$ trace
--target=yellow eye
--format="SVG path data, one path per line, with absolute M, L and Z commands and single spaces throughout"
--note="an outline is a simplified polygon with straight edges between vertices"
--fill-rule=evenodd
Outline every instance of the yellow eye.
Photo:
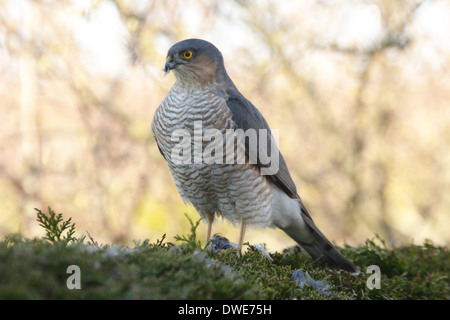
M 182 53 L 183 58 L 188 60 L 192 58 L 193 56 L 193 51 L 189 50 L 187 50 Z

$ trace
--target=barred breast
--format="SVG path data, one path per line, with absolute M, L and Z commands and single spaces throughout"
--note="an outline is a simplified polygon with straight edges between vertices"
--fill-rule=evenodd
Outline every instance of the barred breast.
M 214 213 L 236 223 L 244 221 L 248 224 L 255 224 L 261 226 L 270 226 L 272 222 L 272 216 L 271 207 L 273 200 L 272 190 L 265 176 L 260 175 L 258 168 L 247 161 L 240 162 L 235 153 L 233 163 L 225 162 L 226 146 L 226 129 L 235 129 L 231 112 L 227 106 L 225 99 L 215 94 L 213 90 L 206 88 L 188 91 L 175 85 L 161 104 L 155 113 L 152 124 L 152 131 L 160 149 L 168 164 L 178 190 L 184 201 L 192 203 L 204 221 L 208 214 Z M 220 143 L 223 150 L 223 163 L 206 163 L 204 159 L 200 162 L 193 158 L 199 154 L 194 149 L 194 139 L 199 139 L 198 135 L 194 137 L 195 130 L 200 123 L 203 134 L 209 129 L 218 129 L 222 135 L 223 139 L 219 140 L 206 141 L 200 138 L 202 152 L 210 143 Z M 187 142 L 192 153 L 188 163 L 181 163 L 174 161 L 171 150 L 180 145 L 180 139 L 171 138 L 176 130 L 189 133 L 191 138 Z M 237 142 L 233 139 L 234 143 L 231 147 L 235 150 Z

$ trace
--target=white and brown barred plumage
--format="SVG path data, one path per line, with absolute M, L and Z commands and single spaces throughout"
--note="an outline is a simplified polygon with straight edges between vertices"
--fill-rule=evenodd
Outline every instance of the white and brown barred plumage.
M 299 196 L 284 159 L 276 147 L 269 151 L 279 154 L 279 169 L 274 175 L 261 175 L 261 169 L 265 166 L 258 157 L 256 165 L 248 159 L 248 151 L 244 163 L 238 159 L 232 164 L 222 163 L 209 164 L 205 162 L 181 164 L 172 159 L 172 151 L 179 142 L 171 138 L 176 129 L 185 130 L 194 138 L 195 123 L 201 123 L 202 130 L 217 129 L 225 137 L 227 129 L 267 129 L 271 140 L 269 126 L 259 111 L 237 89 L 226 72 L 222 56 L 219 50 L 209 42 L 198 39 L 188 39 L 175 44 L 169 50 L 165 67 L 166 72 L 173 70 L 176 77 L 176 82 L 155 113 L 152 124 L 152 131 L 161 152 L 167 162 L 179 192 L 184 201 L 192 203 L 204 221 L 208 223 L 207 241 L 211 235 L 212 224 L 215 216 L 219 215 L 235 223 L 241 224 L 241 235 L 238 243 L 241 248 L 246 224 L 267 227 L 276 227 L 282 229 L 313 257 L 351 272 L 356 272 L 357 268 L 340 253 L 326 238 L 316 226 Z M 203 150 L 210 141 L 202 141 Z M 223 138 L 223 149 L 227 147 Z M 246 152 L 250 147 L 245 144 Z M 194 141 L 188 141 L 192 146 Z
M 166 159 L 180 194 L 185 202 L 190 202 L 196 208 L 203 220 L 207 221 L 209 214 L 216 213 L 233 222 L 240 223 L 243 219 L 249 224 L 267 226 L 271 224 L 271 209 L 272 195 L 270 186 L 265 177 L 260 174 L 255 166 L 248 164 L 226 164 L 226 160 L 221 164 L 207 164 L 203 162 L 195 165 L 193 158 L 190 164 L 175 164 L 171 158 L 171 152 L 179 141 L 172 141 L 172 133 L 178 129 L 187 129 L 193 138 L 194 134 L 194 121 L 201 121 L 203 130 L 214 128 L 220 130 L 225 137 L 226 129 L 236 129 L 231 112 L 223 99 L 211 93 L 209 87 L 200 88 L 187 94 L 182 87 L 175 84 L 156 112 L 154 117 L 152 129 L 162 153 Z M 203 150 L 208 142 L 203 142 Z

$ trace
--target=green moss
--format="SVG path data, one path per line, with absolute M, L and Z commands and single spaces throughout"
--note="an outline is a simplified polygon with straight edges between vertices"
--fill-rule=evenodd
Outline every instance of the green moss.
M 83 238 L 67 240 L 63 238 L 52 241 L 45 239 L 24 239 L 18 235 L 9 236 L 0 241 L 0 299 L 449 299 L 449 271 L 450 256 L 446 248 L 437 247 L 427 240 L 422 246 L 412 245 L 389 249 L 379 237 L 369 240 L 362 246 L 341 248 L 342 252 L 359 266 L 361 273 L 357 276 L 323 265 L 314 264 L 309 256 L 297 246 L 272 254 L 273 262 L 249 244 L 245 244 L 243 254 L 239 254 L 231 249 L 213 253 L 201 246 L 195 235 L 197 225 L 191 221 L 191 234 L 176 237 L 177 244 L 173 245 L 161 239 L 153 242 L 148 240 L 142 242 L 136 241 L 133 248 L 114 246 L 100 246 L 92 239 L 88 244 Z M 301 288 L 290 278 L 296 269 L 301 269 L 315 280 L 325 281 L 329 288 L 328 294 L 322 293 L 309 283 Z M 72 275 L 66 271 L 69 265 L 77 265 L 80 269 L 81 289 L 68 289 L 66 281 Z M 365 272 L 370 265 L 380 266 L 380 289 L 368 289 L 367 282 L 371 274 Z M 62 216 L 57 217 L 63 223 Z

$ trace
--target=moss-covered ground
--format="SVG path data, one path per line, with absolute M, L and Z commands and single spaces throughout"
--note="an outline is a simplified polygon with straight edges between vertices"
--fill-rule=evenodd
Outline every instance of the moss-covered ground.
M 308 255 L 297 246 L 271 254 L 272 261 L 252 245 L 246 244 L 241 255 L 232 249 L 213 252 L 201 246 L 195 235 L 197 224 L 193 223 L 190 234 L 177 237 L 170 243 L 163 238 L 155 241 L 135 241 L 128 246 L 108 245 L 98 245 L 93 238 L 74 238 L 75 226 L 54 213 L 46 214 L 38 211 L 38 220 L 47 232 L 47 237 L 40 239 L 25 239 L 18 235 L 5 236 L 0 242 L 0 299 L 240 299 L 450 299 L 449 273 L 450 257 L 448 250 L 426 241 L 423 245 L 410 245 L 389 249 L 379 237 L 367 240 L 364 245 L 356 247 L 345 246 L 340 250 L 361 269 L 360 275 L 354 275 L 325 265 L 315 264 Z M 308 281 L 302 287 L 290 278 L 298 268 L 315 280 L 326 285 L 327 289 L 322 291 Z M 367 273 L 367 268 L 373 264 L 379 267 L 380 274 Z M 78 266 L 75 271 L 68 266 Z

